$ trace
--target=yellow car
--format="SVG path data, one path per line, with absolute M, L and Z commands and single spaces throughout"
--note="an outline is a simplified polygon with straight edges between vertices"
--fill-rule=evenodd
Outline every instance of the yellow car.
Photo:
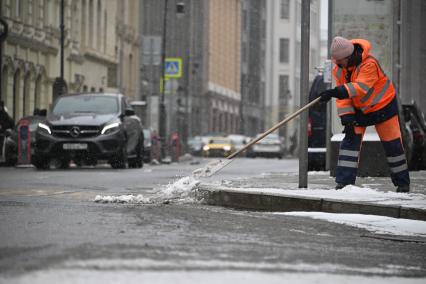
M 203 156 L 206 157 L 226 157 L 228 156 L 235 151 L 235 148 L 231 140 L 227 138 L 223 137 L 212 137 L 208 142 L 203 148 Z

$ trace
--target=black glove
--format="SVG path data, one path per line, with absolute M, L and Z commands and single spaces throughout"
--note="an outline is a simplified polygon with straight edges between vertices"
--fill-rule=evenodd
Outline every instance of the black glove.
M 321 100 L 319 101 L 323 102 L 327 102 L 333 97 L 340 99 L 350 98 L 345 87 L 343 86 L 338 86 L 334 88 L 326 90 L 321 93 L 320 94 Z
M 320 94 L 321 99 L 319 100 L 322 102 L 329 102 L 332 97 L 336 97 L 338 90 L 337 92 L 336 88 L 332 88 L 334 89 L 329 89 L 324 91 L 321 93 Z

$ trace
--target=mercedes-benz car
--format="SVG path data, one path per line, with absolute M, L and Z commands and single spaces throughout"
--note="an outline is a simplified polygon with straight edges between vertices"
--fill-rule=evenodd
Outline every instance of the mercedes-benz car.
M 92 93 L 79 94 L 60 96 L 54 103 L 51 111 L 47 116 L 45 121 L 38 124 L 36 135 L 36 144 L 34 156 L 32 162 L 37 169 L 48 169 L 52 160 L 57 162 L 59 168 L 68 168 L 72 159 L 78 165 L 96 165 L 98 160 L 107 160 L 113 168 L 127 168 L 125 167 L 139 168 L 143 166 L 143 146 L 144 140 L 142 124 L 124 95 L 120 94 Z

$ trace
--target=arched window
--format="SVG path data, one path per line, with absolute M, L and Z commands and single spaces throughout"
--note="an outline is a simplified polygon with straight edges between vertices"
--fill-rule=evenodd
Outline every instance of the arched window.
M 13 102 L 13 107 L 12 116 L 16 121 L 19 117 L 20 111 L 20 107 L 19 100 L 20 102 L 22 96 L 20 90 L 21 83 L 20 80 L 20 75 L 21 73 L 19 69 L 15 72 L 14 76 L 13 87 L 13 98 L 12 96 Z
M 35 81 L 34 96 L 34 108 L 40 108 L 41 106 L 41 94 L 42 76 L 40 75 L 38 75 Z
M 2 70 L 1 77 L 2 81 L 1 79 L 2 86 L 1 84 L 1 95 L 0 99 L 2 102 L 3 100 L 6 106 L 7 103 L 7 95 L 8 77 L 8 67 L 6 66 L 4 66 Z
M 134 91 L 133 90 L 133 85 L 132 87 L 133 79 L 133 64 L 134 66 L 133 60 L 133 56 L 131 53 L 129 56 L 128 69 L 129 67 L 128 72 L 127 78 L 128 76 L 128 81 L 127 90 L 129 90 L 129 93 L 128 91 L 127 96 L 131 96 L 130 92 Z
M 23 95 L 22 98 L 22 116 L 25 116 L 31 114 L 30 107 L 31 103 L 30 92 L 31 76 L 30 72 L 27 72 L 24 77 Z

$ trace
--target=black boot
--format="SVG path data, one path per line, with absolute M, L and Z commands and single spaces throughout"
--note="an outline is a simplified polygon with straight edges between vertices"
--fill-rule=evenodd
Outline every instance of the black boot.
M 398 186 L 396 192 L 406 193 L 410 191 L 410 186 L 408 185 L 400 185 L 402 186 Z

